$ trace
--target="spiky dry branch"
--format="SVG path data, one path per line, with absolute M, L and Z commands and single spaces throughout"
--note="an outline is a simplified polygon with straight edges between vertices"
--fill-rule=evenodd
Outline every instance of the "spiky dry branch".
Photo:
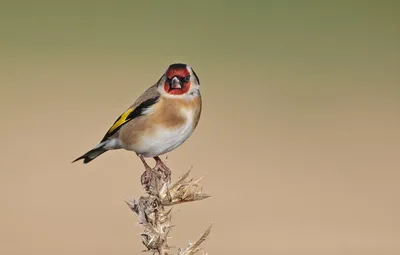
M 190 170 L 180 177 L 175 182 L 171 183 L 171 171 L 166 167 L 157 166 L 154 168 L 147 168 L 141 177 L 141 182 L 147 194 L 146 196 L 141 196 L 138 201 L 134 200 L 127 203 L 131 210 L 137 214 L 139 218 L 139 223 L 145 228 L 141 236 L 142 242 L 149 252 L 157 253 L 161 255 L 170 255 L 170 247 L 168 244 L 169 233 L 172 227 L 171 220 L 171 214 L 172 208 L 166 211 L 165 207 L 187 202 L 202 200 L 210 196 L 203 193 L 199 183 L 202 178 L 195 179 L 189 178 Z M 205 241 L 211 230 L 211 225 L 196 242 L 190 242 L 188 246 L 184 249 L 178 249 L 177 255 L 189 255 L 197 252 L 201 243 Z

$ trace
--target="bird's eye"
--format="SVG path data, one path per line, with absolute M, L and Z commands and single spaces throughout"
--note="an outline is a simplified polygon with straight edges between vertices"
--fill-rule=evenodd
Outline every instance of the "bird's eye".
M 166 80 L 167 83 L 171 83 L 172 80 L 171 79 L 167 77 Z
M 189 75 L 185 77 L 184 80 L 185 82 L 189 82 L 190 80 L 190 76 Z

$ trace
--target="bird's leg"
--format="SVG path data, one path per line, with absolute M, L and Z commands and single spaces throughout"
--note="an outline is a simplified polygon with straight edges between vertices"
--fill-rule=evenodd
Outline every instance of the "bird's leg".
M 165 170 L 163 169 L 167 169 L 169 170 L 167 166 L 164 164 L 160 158 L 161 157 L 155 156 L 157 157 L 154 157 L 155 162 L 156 160 L 156 164 L 155 168 L 161 169 Z
M 141 182 L 147 193 L 155 195 L 158 194 L 159 188 L 157 182 L 158 176 L 159 174 L 150 167 L 147 163 L 142 155 L 137 154 L 137 155 L 141 160 L 145 168 L 145 170 L 141 176 Z
M 154 157 L 153 157 L 156 162 L 155 170 L 156 169 L 157 169 L 161 171 L 165 176 L 168 179 L 170 179 L 171 174 L 171 170 L 166 166 L 158 156 Z
M 138 156 L 141 160 L 146 170 L 151 170 L 151 167 L 148 165 L 143 156 L 138 154 Z

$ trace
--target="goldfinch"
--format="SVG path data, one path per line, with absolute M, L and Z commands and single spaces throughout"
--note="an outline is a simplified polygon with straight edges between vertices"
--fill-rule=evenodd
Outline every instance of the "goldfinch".
M 135 152 L 147 168 L 148 166 L 144 158 L 153 157 L 156 162 L 156 166 L 166 168 L 159 156 L 175 149 L 187 140 L 197 126 L 201 115 L 202 103 L 200 92 L 200 81 L 194 70 L 187 64 L 176 63 L 169 66 L 167 70 L 155 84 L 149 88 L 124 112 L 119 117 L 109 129 L 100 142 L 94 148 L 72 162 L 83 159 L 83 163 L 88 163 L 105 152 L 111 150 L 123 149 Z

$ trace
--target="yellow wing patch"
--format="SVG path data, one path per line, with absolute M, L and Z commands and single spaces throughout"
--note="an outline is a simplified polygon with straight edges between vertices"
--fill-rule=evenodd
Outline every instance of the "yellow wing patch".
M 128 121 L 127 118 L 128 117 L 130 113 L 134 111 L 134 108 L 130 108 L 121 115 L 115 122 L 108 131 L 107 134 L 111 133 L 116 129 L 127 122 Z
M 103 138 L 101 142 L 103 142 L 113 135 L 116 132 L 125 124 L 131 120 L 135 118 L 144 114 L 144 110 L 150 107 L 157 102 L 159 97 L 157 96 L 146 100 L 136 107 L 132 107 L 127 110 L 122 114 L 120 116 L 114 123 L 110 128 Z

